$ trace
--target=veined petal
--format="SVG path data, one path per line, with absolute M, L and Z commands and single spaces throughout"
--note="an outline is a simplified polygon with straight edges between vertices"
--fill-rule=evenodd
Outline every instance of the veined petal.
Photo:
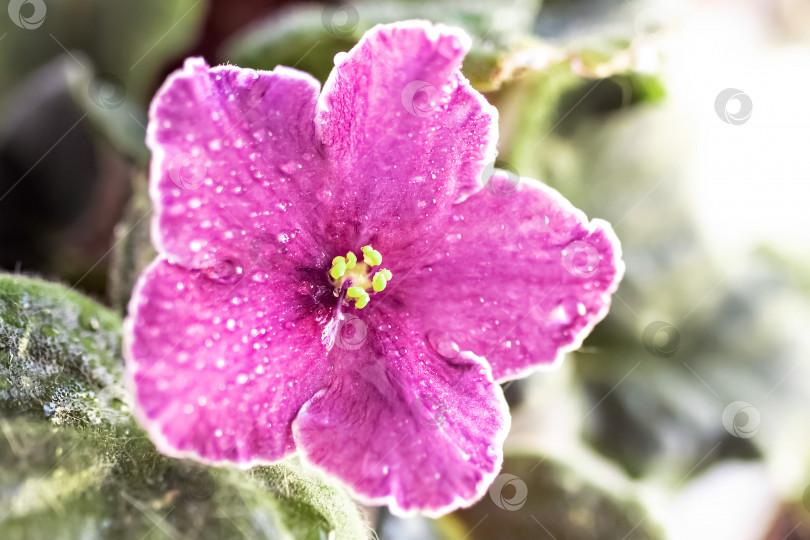
M 302 300 L 288 276 L 280 275 L 271 282 L 258 283 L 247 277 L 236 281 L 213 279 L 203 271 L 192 270 L 158 259 L 141 277 L 130 303 L 126 329 L 127 372 L 135 401 L 135 413 L 160 450 L 169 455 L 194 458 L 208 463 L 229 463 L 244 467 L 257 463 L 277 461 L 295 449 L 290 425 L 302 405 L 325 384 L 325 352 L 319 338 L 321 330 L 306 301 Z
M 420 317 L 429 340 L 438 348 L 451 352 L 468 350 L 487 359 L 491 366 L 495 380 L 499 382 L 524 376 L 533 369 L 555 363 L 566 351 L 578 348 L 587 334 L 607 313 L 611 295 L 616 289 L 624 271 L 620 246 L 609 224 L 600 220 L 590 221 L 557 192 L 532 179 L 524 179 L 510 197 L 497 197 L 484 189 L 456 206 L 444 239 L 435 245 L 432 254 L 415 263 L 387 292 L 404 304 L 402 308 Z
M 509 426 L 509 415 L 500 387 L 493 383 L 487 363 L 467 352 L 450 362 L 427 347 L 416 321 L 400 313 L 379 309 L 360 326 L 363 338 L 349 341 L 353 345 L 334 348 L 329 360 L 332 365 L 341 366 L 331 384 L 304 406 L 293 427 L 296 443 L 307 460 L 340 479 L 363 499 L 375 504 L 387 503 L 393 512 L 401 515 L 418 511 L 434 517 L 471 504 L 483 494 L 501 466 L 503 441 Z
M 201 58 L 191 58 L 164 83 L 151 104 L 147 143 L 153 153 L 150 190 L 155 212 L 152 234 L 156 247 L 171 260 L 190 268 L 212 266 L 226 260 L 237 260 L 244 266 L 251 263 L 272 269 L 282 261 L 293 263 L 304 261 L 318 251 L 311 236 L 313 206 L 318 202 L 312 195 L 325 176 L 320 170 L 324 167 L 318 155 L 313 119 L 320 84 L 309 75 L 290 68 L 279 67 L 269 72 L 226 66 L 209 68 Z
M 460 29 L 431 24 L 425 21 L 406 21 L 374 27 L 350 52 L 336 56 L 336 64 L 319 99 L 316 123 L 330 163 L 334 236 L 372 244 L 384 254 L 395 257 L 401 252 L 413 255 L 430 245 L 431 239 L 441 231 L 436 227 L 445 224 L 453 203 L 481 187 L 479 176 L 485 164 L 494 159 L 497 136 L 497 112 L 463 77 L 459 69 L 470 44 L 470 37 Z

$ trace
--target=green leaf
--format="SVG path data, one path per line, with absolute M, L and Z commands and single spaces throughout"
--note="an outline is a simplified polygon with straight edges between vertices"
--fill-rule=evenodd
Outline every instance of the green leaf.
M 223 57 L 238 65 L 263 69 L 271 69 L 278 65 L 292 66 L 310 73 L 323 82 L 333 67 L 333 58 L 336 53 L 349 50 L 365 32 L 377 24 L 417 18 L 458 26 L 468 31 L 474 39 L 474 48 L 465 60 L 464 71 L 473 84 L 481 89 L 490 89 L 496 80 L 502 79 L 506 64 L 534 42 L 530 39 L 531 24 L 540 6 L 536 0 L 523 0 L 506 4 L 499 2 L 469 2 L 461 0 L 449 0 L 444 2 L 411 1 L 407 2 L 355 2 L 338 10 L 328 7 L 309 5 L 293 8 L 260 24 L 253 30 L 234 39 L 226 48 Z M 498 17 L 492 17 L 497 9 Z
M 134 3 L 127 0 L 52 0 L 45 3 L 44 16 L 39 25 L 26 29 L 15 24 L 10 16 L 0 17 L 0 35 L 4 36 L 0 54 L 0 91 L 26 76 L 33 67 L 40 66 L 67 50 L 73 56 L 76 66 L 82 69 L 91 68 L 75 52 L 82 51 L 93 61 L 99 72 L 113 74 L 124 82 L 128 95 L 136 103 L 147 102 L 157 82 L 156 78 L 167 62 L 191 45 L 202 22 L 206 7 L 205 0 L 145 0 Z M 33 2 L 18 4 L 23 15 L 33 11 Z
M 123 217 L 116 228 L 114 245 L 109 272 L 109 295 L 112 307 L 121 313 L 125 312 L 133 288 L 140 274 L 157 255 L 156 249 L 152 246 L 150 230 L 152 207 L 148 192 L 148 180 L 146 171 L 140 169 L 132 172 L 132 193 Z
M 596 35 L 588 39 L 561 45 L 541 40 L 533 34 L 532 22 L 536 19 L 540 3 L 532 0 L 506 4 L 499 2 L 470 2 L 463 0 L 453 0 L 444 2 L 356 2 L 338 9 L 313 5 L 296 7 L 267 20 L 252 30 L 235 38 L 226 48 L 222 57 L 238 65 L 270 70 L 277 65 L 292 66 L 310 73 L 323 82 L 331 71 L 335 54 L 349 50 L 373 25 L 415 18 L 462 27 L 473 37 L 473 46 L 464 62 L 463 71 L 477 90 L 484 92 L 498 90 L 502 85 L 563 64 L 580 78 L 602 78 L 624 73 L 633 73 L 640 53 L 638 44 L 630 39 L 615 39 Z M 647 95 L 653 95 L 653 83 L 645 78 Z
M 118 316 L 87 298 L 59 285 L 16 275 L 0 275 L 0 411 L 6 414 L 25 413 L 57 425 L 76 426 L 96 425 L 103 421 L 111 422 L 128 413 L 119 384 L 122 374 L 120 330 L 122 322 Z
M 706 243 L 700 220 L 695 219 L 693 181 L 682 169 L 684 150 L 692 144 L 688 137 L 672 137 L 683 132 L 683 116 L 671 108 L 637 107 L 581 116 L 546 139 L 535 159 L 544 179 L 590 216 L 603 218 L 612 223 L 622 244 L 627 271 L 606 319 L 596 326 L 581 350 L 570 354 L 577 371 L 577 382 L 590 398 L 586 410 L 593 408 L 583 425 L 584 437 L 593 447 L 635 476 L 659 481 L 671 488 L 682 487 L 689 477 L 723 459 L 765 459 L 778 484 L 799 492 L 806 486 L 807 456 L 810 440 L 805 431 L 791 428 L 808 423 L 807 408 L 794 406 L 810 395 L 808 365 L 794 329 L 810 325 L 810 303 L 793 289 L 804 269 L 796 268 L 789 278 L 787 260 L 766 261 L 764 257 L 741 258 L 730 265 Z M 578 111 L 610 82 L 605 82 L 578 105 Z M 739 402 L 750 404 L 753 421 L 748 427 L 748 411 L 739 409 Z M 737 434 L 728 416 L 749 432 Z
M 244 471 L 214 468 L 161 455 L 130 415 L 121 381 L 121 320 L 116 314 L 79 294 L 55 284 L 24 277 L 0 274 L 0 434 L 0 516 L 4 539 L 43 538 L 197 538 L 260 537 L 315 540 L 328 537 L 344 539 L 366 538 L 369 532 L 357 508 L 345 492 L 293 458 L 276 465 Z

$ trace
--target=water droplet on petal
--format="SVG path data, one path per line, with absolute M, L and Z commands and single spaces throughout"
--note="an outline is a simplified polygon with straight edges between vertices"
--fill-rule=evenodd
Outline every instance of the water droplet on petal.
M 256 236 L 251 242 L 250 247 L 250 255 L 252 260 L 256 265 L 265 270 L 274 269 L 278 267 L 284 259 L 288 249 L 289 235 L 282 233 L 274 235 L 268 233 Z
M 436 353 L 443 358 L 451 360 L 457 358 L 460 353 L 460 349 L 458 345 L 447 332 L 441 330 L 435 329 L 427 332 L 426 336 L 428 343 L 433 350 Z
M 243 270 L 235 261 L 229 259 L 225 259 L 215 263 L 214 265 L 204 268 L 201 270 L 204 275 L 213 281 L 225 284 L 233 284 L 241 279 Z
M 302 167 L 301 163 L 296 163 L 291 161 L 280 165 L 279 168 L 282 173 L 289 175 L 301 169 Z

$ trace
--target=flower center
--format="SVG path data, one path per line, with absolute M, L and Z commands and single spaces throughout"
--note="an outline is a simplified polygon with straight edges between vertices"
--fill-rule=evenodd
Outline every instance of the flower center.
M 369 303 L 370 299 L 369 291 L 379 292 L 384 290 L 388 281 L 392 279 L 392 273 L 387 269 L 374 270 L 373 267 L 381 265 L 382 257 L 379 251 L 373 249 L 370 244 L 361 248 L 363 256 L 363 262 L 358 261 L 357 256 L 352 252 L 348 252 L 346 256 L 338 256 L 333 259 L 329 275 L 330 281 L 335 288 L 335 295 L 339 297 L 345 283 L 347 288 L 345 302 L 354 301 L 356 309 L 361 309 Z

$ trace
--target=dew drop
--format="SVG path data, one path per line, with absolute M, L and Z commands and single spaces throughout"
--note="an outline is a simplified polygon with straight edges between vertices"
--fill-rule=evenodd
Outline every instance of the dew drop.
M 277 268 L 281 263 L 288 250 L 288 246 L 286 244 L 289 240 L 289 236 L 285 233 L 281 233 L 277 235 L 263 234 L 256 237 L 251 241 L 250 248 L 250 254 L 251 260 L 261 268 L 267 270 Z
M 444 358 L 452 360 L 458 357 L 460 353 L 460 349 L 458 345 L 447 332 L 437 329 L 427 331 L 426 336 L 428 343 L 435 353 Z
M 279 166 L 279 170 L 284 174 L 289 175 L 301 169 L 302 165 L 299 163 L 291 162 L 287 162 Z
M 219 261 L 213 265 L 202 269 L 203 275 L 216 282 L 226 284 L 234 284 L 241 278 L 243 270 L 236 262 L 228 259 Z

